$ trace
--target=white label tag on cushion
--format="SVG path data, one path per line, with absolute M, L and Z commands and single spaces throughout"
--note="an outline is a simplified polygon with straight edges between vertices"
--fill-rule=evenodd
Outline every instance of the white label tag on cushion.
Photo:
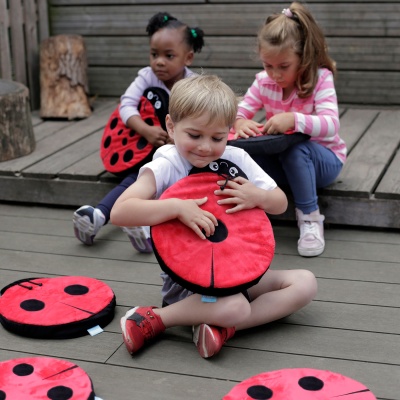
M 94 336 L 104 331 L 103 330 L 99 325 L 96 326 L 91 328 L 87 330 L 90 335 L 93 336 Z

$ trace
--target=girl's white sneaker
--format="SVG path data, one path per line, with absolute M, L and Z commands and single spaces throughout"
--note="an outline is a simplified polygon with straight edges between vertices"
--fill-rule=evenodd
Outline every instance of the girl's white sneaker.
M 324 222 L 325 216 L 321 215 L 318 209 L 309 214 L 305 214 L 300 210 L 296 208 L 296 215 L 298 226 L 300 230 L 300 237 L 298 241 L 298 252 L 301 256 L 308 257 L 318 256 L 323 253 L 325 246 L 323 220 Z

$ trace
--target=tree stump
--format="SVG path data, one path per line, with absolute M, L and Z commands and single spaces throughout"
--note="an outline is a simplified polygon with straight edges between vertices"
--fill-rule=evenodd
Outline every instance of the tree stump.
M 40 78 L 41 100 L 40 116 L 43 118 L 65 118 L 70 119 L 85 118 L 91 115 L 91 110 L 88 98 L 87 61 L 85 44 L 82 37 L 78 35 L 58 35 L 45 40 L 41 43 L 40 50 Z
M 0 79 L 0 161 L 4 161 L 20 157 L 31 153 L 35 147 L 35 140 L 32 123 L 29 99 L 29 89 L 22 84 L 17 82 Z

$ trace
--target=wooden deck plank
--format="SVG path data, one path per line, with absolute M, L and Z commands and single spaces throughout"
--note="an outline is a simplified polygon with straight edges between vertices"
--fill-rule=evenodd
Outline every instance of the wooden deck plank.
M 38 142 L 50 136 L 54 135 L 55 132 L 60 131 L 76 123 L 76 121 L 52 120 L 46 121 L 42 119 L 40 124 L 34 125 L 34 133 L 36 141 Z
M 56 152 L 52 153 L 47 157 L 31 166 L 23 170 L 24 176 L 29 176 L 35 178 L 50 179 L 60 175 L 59 173 L 90 155 L 94 153 L 99 160 L 100 141 L 102 136 L 103 128 L 102 126 L 101 128 L 75 142 L 70 145 L 68 153 L 62 152 L 64 153 Z
M 400 176 L 399 172 L 400 168 L 400 150 L 398 149 L 396 154 L 375 192 L 375 196 L 378 198 L 396 199 L 400 199 Z M 397 131 L 400 132 L 400 130 Z
M 25 178 L 21 177 L 5 177 L 1 178 L 1 186 L 2 184 L 1 197 L 1 201 L 11 201 L 25 203 L 48 204 L 53 204 L 78 207 L 83 204 L 95 204 L 106 195 L 109 191 L 115 187 L 115 184 L 83 181 L 53 179 L 51 180 L 45 180 L 34 178 Z
M 338 98 L 341 103 L 352 104 L 356 106 L 364 104 L 382 105 L 385 106 L 399 104 L 400 92 L 400 82 L 398 78 L 398 72 L 394 71 L 368 71 L 358 70 L 352 71 L 342 70 L 335 84 Z M 104 96 L 120 96 L 132 81 L 141 67 L 128 67 L 118 66 L 114 67 L 94 66 L 88 66 L 88 76 L 93 92 L 100 93 Z M 256 73 L 260 72 L 261 68 L 223 68 L 209 67 L 200 69 L 195 67 L 193 70 L 200 73 L 216 74 L 235 91 L 241 97 L 254 80 Z M 107 80 L 104 80 L 104 76 L 107 76 Z M 368 81 L 368 85 L 364 84 Z
M 10 249 L 21 251 L 37 251 L 34 249 L 43 248 L 50 254 L 70 254 L 71 245 L 74 245 L 74 255 L 85 257 L 95 254 L 106 259 L 113 260 L 130 260 L 134 261 L 145 260 L 155 261 L 154 256 L 150 255 L 144 258 L 142 254 L 133 251 L 131 247 L 126 245 L 125 241 L 115 241 L 111 243 L 104 241 L 96 247 L 76 246 L 76 238 L 72 236 L 72 230 L 70 237 L 64 237 L 62 241 L 57 237 L 53 236 L 50 232 L 46 235 L 37 235 L 33 233 L 0 232 L 0 237 L 4 244 L 2 244 Z M 387 262 L 398 262 L 398 245 L 382 243 L 374 243 L 354 242 L 332 241 L 332 243 L 319 258 L 320 259 L 335 257 L 338 253 L 341 258 L 352 260 L 363 260 Z M 276 253 L 280 254 L 293 255 L 297 254 L 296 238 L 289 238 L 286 240 L 277 240 Z M 23 241 L 16 241 L 17 237 L 23 237 Z M 43 238 L 46 238 L 46 243 L 42 244 Z
M 152 15 L 159 11 L 159 6 L 138 5 L 133 8 L 126 5 L 119 5 L 111 9 L 107 6 L 95 5 L 90 7 L 77 5 L 53 9 L 58 14 L 51 19 L 51 29 L 53 34 L 75 34 L 93 36 L 100 35 L 146 36 L 146 23 Z M 343 3 L 339 8 L 333 4 L 321 4 L 309 4 L 311 11 L 324 30 L 326 36 L 346 36 L 363 37 L 399 36 L 400 30 L 397 23 L 400 17 L 400 5 L 395 3 L 371 4 L 366 3 L 360 4 Z M 265 3 L 259 4 L 247 4 L 244 12 L 243 4 L 230 4 L 229 9 L 223 4 L 189 4 L 184 7 L 173 4 L 169 5 L 168 10 L 172 15 L 191 26 L 199 26 L 210 36 L 253 36 L 269 14 L 275 13 L 288 4 L 283 2 L 277 3 Z M 227 15 L 228 11 L 229 18 L 220 19 L 220 15 Z
M 388 163 L 399 146 L 400 140 L 399 133 L 392 128 L 400 125 L 400 113 L 396 111 L 382 111 L 372 125 L 368 131 L 361 139 L 358 144 L 356 149 L 352 152 L 346 162 L 340 175 L 340 180 L 329 187 L 329 190 L 343 196 L 357 196 L 369 198 L 376 186 L 376 182 L 382 175 L 388 166 Z
M 61 179 L 85 180 L 94 181 L 99 180 L 104 173 L 104 166 L 101 160 L 99 155 L 100 143 L 101 138 L 97 138 L 97 150 L 91 154 L 90 154 L 78 162 L 77 162 L 61 171 L 58 175 Z
M 398 71 L 400 58 L 400 46 L 397 38 L 387 37 L 372 38 L 366 37 L 354 37 L 350 43 L 348 38 L 338 37 L 331 38 L 327 37 L 327 42 L 331 56 L 337 63 L 340 71 L 349 70 L 375 70 Z M 199 68 L 219 67 L 238 68 L 263 68 L 257 52 L 256 37 L 256 31 L 250 36 L 241 36 L 239 32 L 234 36 L 205 36 L 205 45 L 201 52 L 195 56 L 192 66 Z M 87 55 L 91 66 L 110 66 L 142 67 L 146 65 L 147 60 L 143 55 L 148 53 L 148 37 L 144 36 L 86 36 L 85 41 L 87 49 Z M 127 49 L 136 49 L 128 53 Z
M 378 115 L 378 111 L 369 109 L 347 109 L 345 113 L 340 117 L 340 135 L 346 144 L 348 154 L 350 154 L 352 150 L 356 144 L 372 123 Z M 329 191 L 329 187 L 325 190 Z M 340 175 L 337 179 L 340 180 Z

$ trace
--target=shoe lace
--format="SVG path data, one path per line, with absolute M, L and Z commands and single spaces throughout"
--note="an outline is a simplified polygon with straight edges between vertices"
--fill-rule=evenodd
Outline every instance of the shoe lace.
M 316 236 L 318 236 L 318 229 L 317 222 L 315 222 L 305 221 L 303 225 L 302 223 L 300 230 L 301 230 L 301 236 L 310 234 Z

